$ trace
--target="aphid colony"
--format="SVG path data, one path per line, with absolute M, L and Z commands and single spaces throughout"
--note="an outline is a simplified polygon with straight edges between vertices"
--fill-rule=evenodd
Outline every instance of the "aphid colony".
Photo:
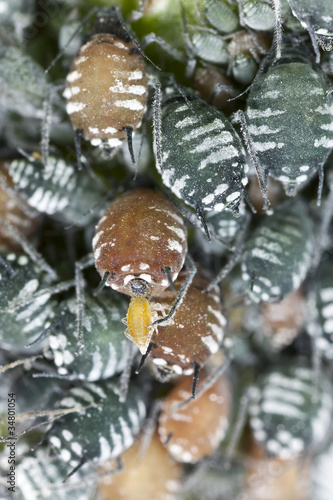
M 15 399 L 17 418 L 16 491 L 21 499 L 136 500 L 140 498 L 187 500 L 273 499 L 332 500 L 332 487 L 326 480 L 332 473 L 333 250 L 332 245 L 333 201 L 333 95 L 328 51 L 333 47 L 333 11 L 329 2 L 210 0 L 175 2 L 145 2 L 125 20 L 126 2 L 103 9 L 90 2 L 84 7 L 68 1 L 48 20 L 52 29 L 35 34 L 42 53 L 31 58 L 29 44 L 22 44 L 22 26 L 11 36 L 0 21 L 0 155 L 0 307 L 2 320 L 0 334 L 0 408 L 6 422 L 8 393 Z M 73 29 L 72 23 L 79 28 L 59 53 L 49 34 Z M 0 464 L 3 477 L 8 473 L 5 445 Z M 6 484 L 0 483 L 0 498 L 11 498 Z M 18 1 L 11 19 L 15 26 L 21 7 Z M 75 56 L 67 48 L 71 42 L 80 48 Z

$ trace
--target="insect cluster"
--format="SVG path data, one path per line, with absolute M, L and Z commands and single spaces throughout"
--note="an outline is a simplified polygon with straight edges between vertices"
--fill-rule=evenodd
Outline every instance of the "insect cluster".
M 127 2 L 62 1 L 0 2 L 0 326 L 1 498 L 12 498 L 13 490 L 20 499 L 136 500 L 140 498 L 186 500 L 332 499 L 333 447 L 333 252 L 332 241 L 333 215 L 333 8 L 330 1 L 284 0 L 202 0 Z

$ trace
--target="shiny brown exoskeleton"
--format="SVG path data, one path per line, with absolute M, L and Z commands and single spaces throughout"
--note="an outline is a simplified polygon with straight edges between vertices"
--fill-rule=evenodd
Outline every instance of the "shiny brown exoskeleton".
M 93 145 L 112 149 L 119 146 L 131 133 L 139 127 L 146 109 L 148 79 L 146 72 L 144 60 L 136 45 L 129 35 L 118 9 L 112 8 L 99 14 L 96 25 L 95 33 L 87 43 L 82 46 L 77 57 L 74 59 L 70 72 L 67 77 L 67 86 L 64 92 L 67 102 L 66 108 L 71 120 L 74 130 L 78 132 Z
M 162 194 L 150 189 L 136 189 L 121 196 L 111 203 L 97 226 L 95 236 L 93 240 L 93 248 L 96 268 L 103 279 L 108 276 L 106 284 L 114 289 L 131 296 L 139 296 L 148 297 L 152 294 L 158 294 L 169 285 L 166 271 L 168 267 L 173 280 L 176 279 L 184 263 L 187 250 L 186 229 L 180 213 L 172 203 Z
M 209 358 L 218 351 L 223 341 L 226 319 L 222 312 L 218 286 L 208 292 L 202 293 L 210 281 L 204 274 L 199 271 L 194 278 L 181 305 L 177 310 L 173 318 L 172 323 L 165 326 L 159 325 L 151 340 L 156 347 L 150 353 L 151 359 L 158 368 L 159 374 L 162 380 L 173 374 L 192 374 L 196 364 L 200 367 L 204 366 Z M 153 308 L 156 301 L 167 312 L 174 300 L 175 294 L 169 289 L 163 292 L 158 296 L 154 296 L 151 302 Z M 182 272 L 175 284 L 177 291 L 181 288 L 186 278 L 186 273 Z

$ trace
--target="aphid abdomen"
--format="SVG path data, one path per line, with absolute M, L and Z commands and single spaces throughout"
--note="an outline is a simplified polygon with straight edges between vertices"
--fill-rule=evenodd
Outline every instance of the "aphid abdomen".
M 135 279 L 142 279 L 158 293 L 169 285 L 164 269 L 169 266 L 174 281 L 183 266 L 187 249 L 186 230 L 180 214 L 173 204 L 163 194 L 147 189 L 137 189 L 123 195 L 111 203 L 98 224 L 93 242 L 93 246 L 96 267 L 102 278 L 106 272 L 110 272 L 110 276 L 106 284 L 125 294 L 132 295 L 130 282 Z
M 328 88 L 323 76 L 310 65 L 305 59 L 295 62 L 282 58 L 281 63 L 273 66 L 258 78 L 248 97 L 246 114 L 253 145 L 262 167 L 273 177 L 279 180 L 284 184 L 287 194 L 292 195 L 296 194 L 298 187 L 312 177 L 325 162 L 333 146 L 333 107 L 331 95 L 327 95 Z
M 141 353 L 145 355 L 151 336 L 151 329 L 147 327 L 152 323 L 152 318 L 150 306 L 148 299 L 144 297 L 132 297 L 129 306 L 127 316 L 127 335 L 138 347 Z
M 185 101 L 182 95 L 174 94 L 163 104 L 162 121 L 162 151 L 163 159 L 161 175 L 164 183 L 181 199 L 197 209 L 221 211 L 226 207 L 236 210 L 243 196 L 244 188 L 248 181 L 245 173 L 247 168 L 244 152 L 239 138 L 232 126 L 220 111 L 209 105 L 192 91 L 184 89 L 187 97 L 190 101 L 190 107 Z
M 82 130 L 84 138 L 96 146 L 104 144 L 110 148 L 118 147 L 127 136 L 125 128 L 130 128 L 134 130 L 140 126 L 146 108 L 147 94 L 147 78 L 143 59 L 133 42 L 122 39 L 115 35 L 102 33 L 96 35 L 80 49 L 79 55 L 75 58 L 70 72 L 67 77 L 67 87 L 63 95 L 67 98 L 67 110 L 75 130 Z

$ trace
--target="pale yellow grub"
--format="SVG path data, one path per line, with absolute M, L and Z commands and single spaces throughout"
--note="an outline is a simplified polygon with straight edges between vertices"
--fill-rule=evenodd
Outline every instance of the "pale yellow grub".
M 132 297 L 128 309 L 126 321 L 127 328 L 125 332 L 125 335 L 136 344 L 142 354 L 146 353 L 154 328 L 155 327 L 149 327 L 156 318 L 156 312 L 151 310 L 149 302 L 146 297 Z

